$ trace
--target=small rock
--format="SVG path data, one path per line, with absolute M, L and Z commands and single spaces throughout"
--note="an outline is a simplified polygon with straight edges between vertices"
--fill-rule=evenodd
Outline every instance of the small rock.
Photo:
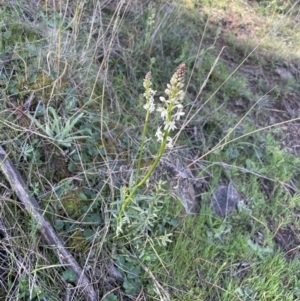
M 294 77 L 290 71 L 284 68 L 278 67 L 276 68 L 276 72 L 282 80 L 286 82 L 290 80 L 294 80 Z
M 235 210 L 237 209 L 237 205 L 242 199 L 240 195 L 236 189 L 233 185 L 229 184 L 230 185 L 221 185 L 217 186 L 210 200 L 214 213 L 222 217 L 226 217 L 230 214 Z

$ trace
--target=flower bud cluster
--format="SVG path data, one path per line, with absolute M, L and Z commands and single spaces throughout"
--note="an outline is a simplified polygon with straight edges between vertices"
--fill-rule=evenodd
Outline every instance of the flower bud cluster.
M 167 84 L 167 89 L 164 91 L 168 98 L 160 97 L 160 100 L 163 104 L 163 106 L 158 108 L 157 111 L 160 112 L 161 117 L 164 121 L 164 128 L 162 133 L 161 127 L 158 128 L 155 135 L 158 141 L 163 141 L 164 137 L 164 133 L 167 133 L 167 142 L 166 146 L 169 148 L 173 148 L 173 143 L 172 138 L 168 136 L 169 132 L 177 128 L 176 123 L 180 118 L 180 117 L 184 115 L 182 101 L 185 95 L 183 90 L 184 82 L 184 77 L 186 68 L 185 64 L 181 64 L 176 71 L 172 77 L 169 84 Z
M 151 72 L 149 71 L 146 76 L 144 80 L 143 85 L 145 89 L 145 93 L 143 94 L 146 99 L 146 103 L 143 107 L 143 108 L 151 113 L 154 111 L 155 111 L 154 96 L 156 92 L 151 88 L 152 84 L 151 79 Z

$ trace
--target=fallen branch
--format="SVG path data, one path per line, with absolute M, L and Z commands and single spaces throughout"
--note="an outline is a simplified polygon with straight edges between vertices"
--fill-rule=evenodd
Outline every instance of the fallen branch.
M 18 171 L 16 169 L 3 148 L 0 146 L 0 168 L 3 173 L 22 204 L 24 205 L 25 209 L 37 224 L 38 228 L 47 244 L 52 246 L 55 253 L 60 263 L 75 272 L 77 276 L 77 281 L 76 283 L 77 287 L 82 287 L 83 294 L 86 300 L 87 301 L 99 301 L 98 297 L 90 281 L 80 266 L 70 253 L 64 246 L 62 240 L 57 235 L 48 220 L 44 217 L 43 212 L 39 206 L 35 198 L 31 196 L 27 187 Z

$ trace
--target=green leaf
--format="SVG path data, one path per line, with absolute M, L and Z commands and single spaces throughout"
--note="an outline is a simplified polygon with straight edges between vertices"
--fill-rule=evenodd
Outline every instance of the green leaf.
M 28 82 L 29 84 L 34 83 L 36 82 L 37 76 L 36 74 L 32 74 L 28 79 Z
M 55 229 L 59 231 L 63 229 L 64 225 L 64 222 L 60 220 L 56 220 L 54 224 Z
M 9 39 L 11 37 L 12 33 L 10 30 L 8 30 L 2 34 L 4 35 L 2 36 L 6 39 Z
M 131 295 L 138 294 L 140 290 L 140 286 L 135 283 L 135 281 L 126 279 L 123 284 L 123 288 L 124 288 L 126 293 L 129 294 L 133 294 Z
M 50 72 L 50 77 L 53 79 L 57 79 L 58 77 L 57 72 L 53 71 Z
M 88 199 L 88 198 L 84 192 L 80 192 L 78 195 L 78 198 L 83 201 L 89 200 Z
M 104 301 L 118 301 L 118 297 L 115 295 L 111 293 L 109 293 L 104 299 Z
M 84 235 L 86 239 L 88 239 L 92 238 L 95 233 L 95 232 L 90 229 L 84 229 Z
M 179 221 L 176 219 L 171 219 L 173 220 L 169 221 L 169 224 L 173 226 L 173 227 L 177 227 L 179 225 Z
M 262 259 L 267 255 L 273 253 L 273 249 L 269 247 L 264 247 L 259 245 L 259 244 L 252 242 L 251 238 L 250 240 L 249 238 L 247 242 L 249 247 L 256 253 L 258 257 Z
M 102 223 L 102 219 L 100 215 L 101 214 L 90 214 L 92 215 L 87 215 L 85 219 L 84 217 L 84 222 L 85 222 L 98 226 L 96 225 L 100 225 Z
M 76 282 L 77 278 L 77 277 L 76 273 L 72 270 L 67 270 L 62 273 L 62 277 L 65 281 L 70 282 L 74 282 L 72 283 Z

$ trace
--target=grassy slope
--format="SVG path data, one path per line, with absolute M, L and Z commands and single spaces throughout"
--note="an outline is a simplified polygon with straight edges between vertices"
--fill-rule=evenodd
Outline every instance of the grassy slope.
M 0 48 L 1 70 L 1 140 L 48 217 L 81 264 L 90 266 L 89 273 L 101 298 L 107 300 L 299 300 L 299 193 L 298 124 L 289 120 L 298 117 L 299 28 L 298 7 L 284 6 L 272 1 L 266 4 L 247 1 L 191 1 L 128 2 L 124 7 L 96 1 L 87 4 L 41 1 L 37 7 L 12 3 L 1 6 L 2 31 Z M 136 158 L 144 119 L 142 78 L 151 69 L 155 88 L 161 96 L 174 70 L 183 61 L 187 66 L 187 91 L 185 100 L 186 122 L 176 146 L 187 150 L 188 158 L 197 155 L 202 160 L 192 166 L 199 177 L 205 178 L 208 184 L 202 195 L 203 203 L 219 182 L 232 182 L 245 199 L 245 207 L 224 220 L 213 215 L 204 205 L 199 216 L 185 216 L 179 202 L 162 189 L 159 193 L 160 199 L 152 198 L 154 191 L 140 191 L 145 197 L 136 201 L 140 213 L 131 212 L 132 227 L 127 227 L 121 237 L 115 238 L 115 225 L 121 181 L 116 171 L 122 162 L 129 164 Z M 51 267 L 56 261 L 50 249 L 41 246 L 40 237 L 34 224 L 18 205 L 8 188 L 2 187 L 2 217 L 11 237 L 7 251 L 10 255 L 9 284 L 2 280 L 5 300 L 43 300 L 62 300 L 65 282 L 71 279 L 60 269 Z M 146 156 L 154 154 L 158 144 L 152 140 Z M 160 120 L 154 117 L 149 128 L 150 134 L 154 132 Z M 22 268 L 18 256 L 26 261 L 26 269 Z M 206 86 L 201 88 L 210 71 L 210 76 Z M 284 123 L 276 127 L 268 127 L 276 123 Z M 167 234 L 172 234 L 170 243 Z M 264 131 L 254 132 L 265 127 Z

